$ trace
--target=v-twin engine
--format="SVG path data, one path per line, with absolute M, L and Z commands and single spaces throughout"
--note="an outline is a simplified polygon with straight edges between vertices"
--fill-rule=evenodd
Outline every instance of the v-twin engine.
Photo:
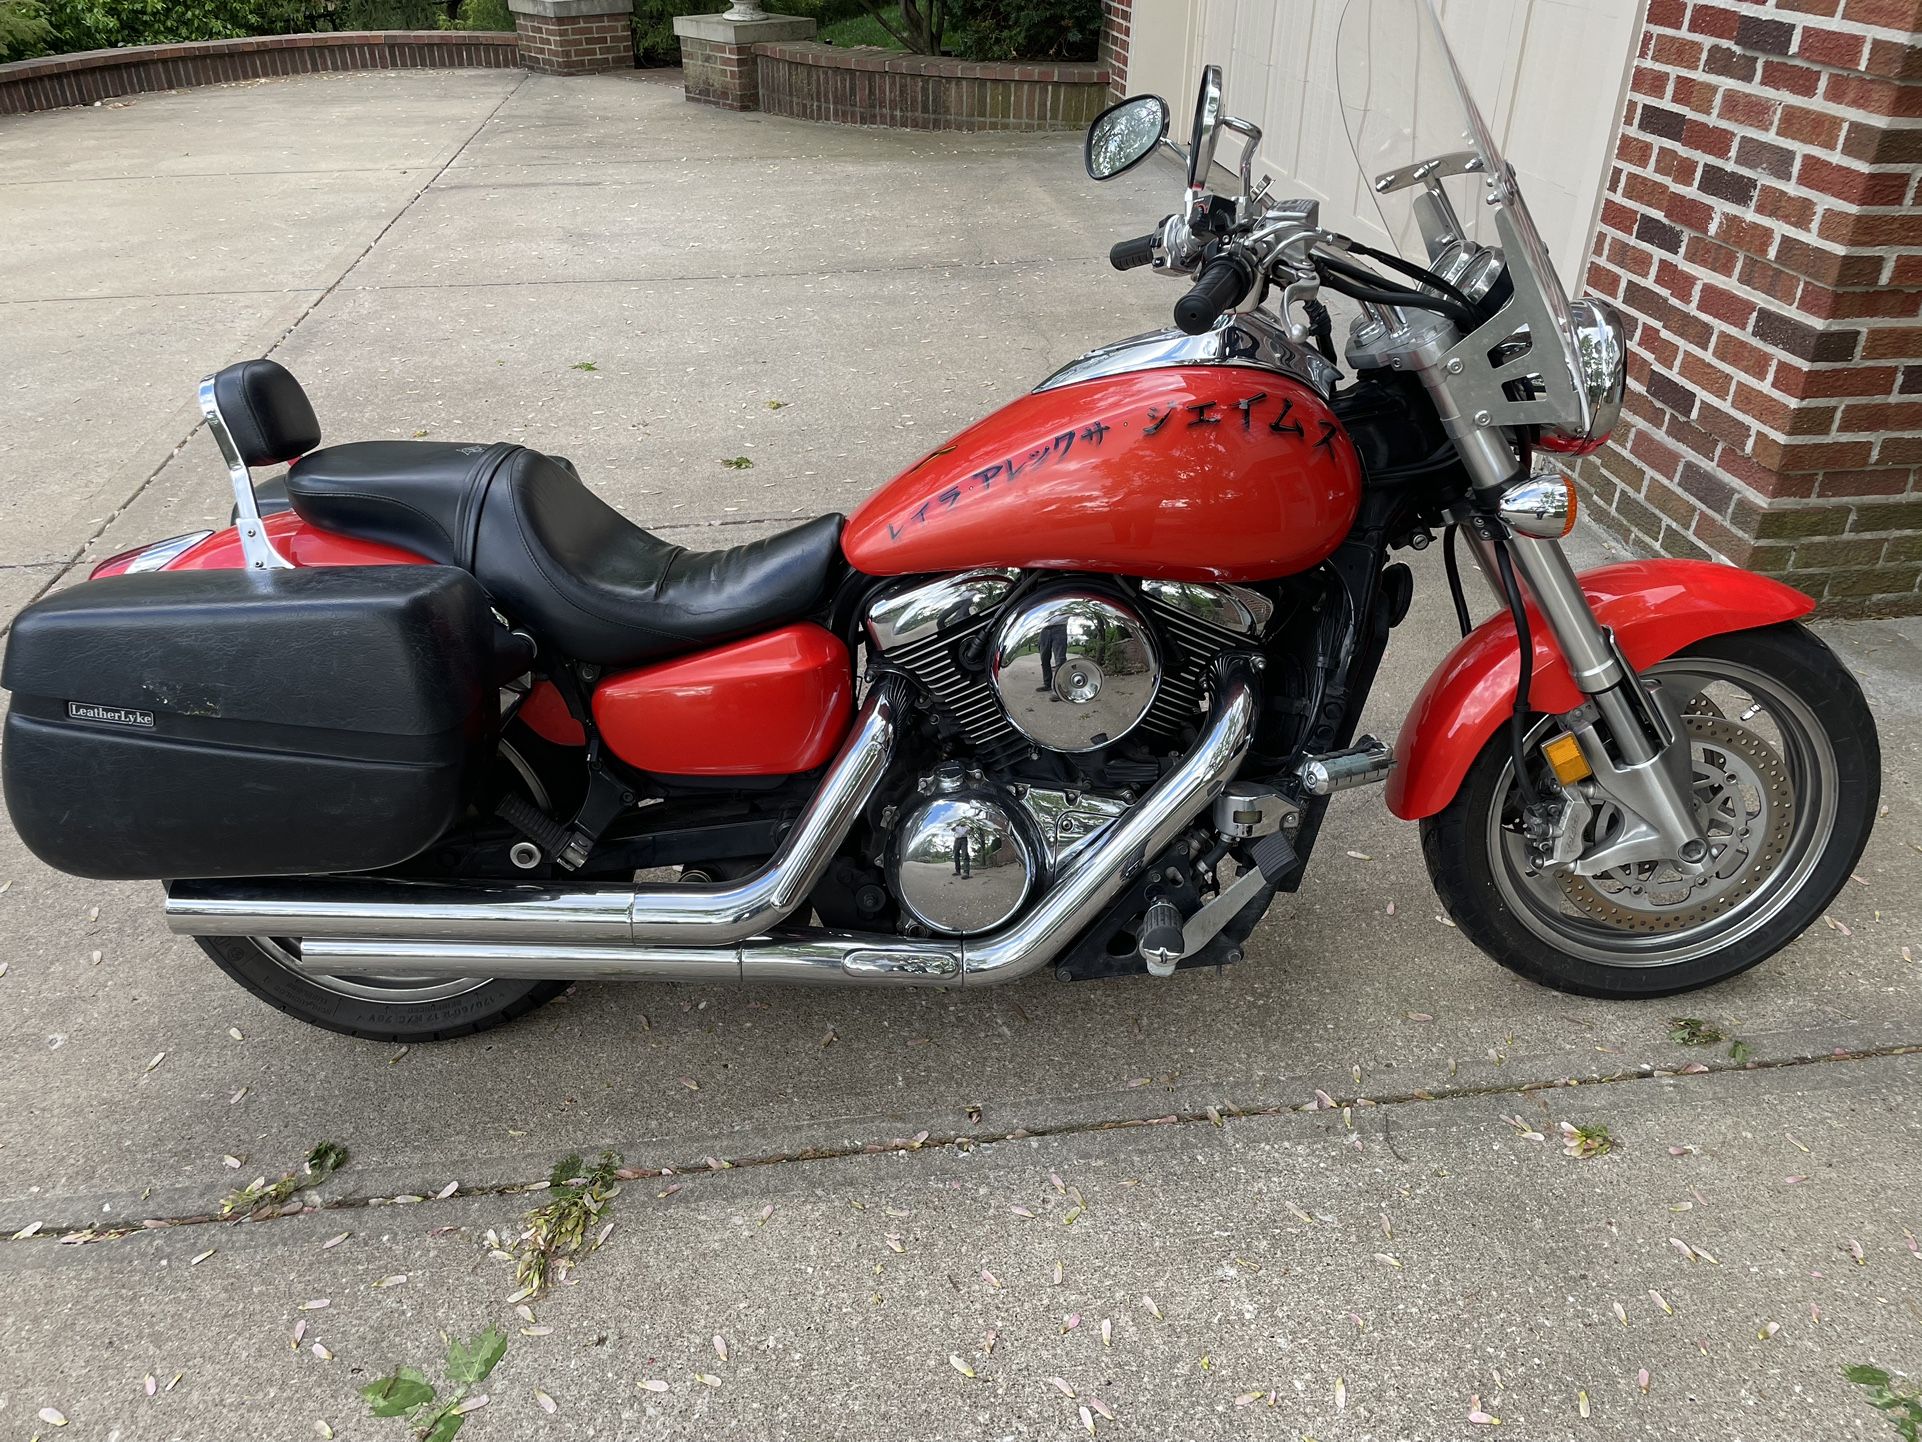
M 1076 755 L 1105 748 L 1130 736 L 1172 750 L 1199 720 L 1214 660 L 1226 651 L 1258 642 L 1274 617 L 1273 603 L 1258 592 L 1235 585 L 1143 581 L 1136 597 L 1116 587 L 1059 579 L 1020 591 L 1021 572 L 989 569 L 899 587 L 873 602 L 866 621 L 870 645 L 890 663 L 914 677 L 989 774 L 1048 752 Z

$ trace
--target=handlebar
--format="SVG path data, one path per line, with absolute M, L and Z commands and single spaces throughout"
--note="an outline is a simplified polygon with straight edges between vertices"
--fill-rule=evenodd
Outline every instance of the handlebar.
M 1154 247 L 1158 238 L 1158 232 L 1152 232 L 1146 235 L 1118 242 L 1111 247 L 1110 262 L 1114 269 L 1122 271 L 1153 263 Z
M 1254 267 L 1237 251 L 1228 250 L 1208 261 L 1192 288 L 1175 304 L 1174 315 L 1177 326 L 1188 335 L 1201 335 L 1213 329 L 1220 319 L 1255 283 Z

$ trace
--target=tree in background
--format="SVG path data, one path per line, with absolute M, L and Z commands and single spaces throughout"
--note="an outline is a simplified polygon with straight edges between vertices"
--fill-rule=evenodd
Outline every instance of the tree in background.
M 52 32 L 40 0 L 0 0 L 0 62 L 41 54 Z
M 895 4 L 880 4 L 873 0 L 863 0 L 865 9 L 903 48 L 916 53 L 934 55 L 940 53 L 951 9 L 946 0 L 900 0 Z
M 975 61 L 1047 60 L 1058 61 L 1084 61 L 1096 59 L 1102 20 L 1100 0 L 951 0 L 952 21 L 947 40 L 956 55 Z

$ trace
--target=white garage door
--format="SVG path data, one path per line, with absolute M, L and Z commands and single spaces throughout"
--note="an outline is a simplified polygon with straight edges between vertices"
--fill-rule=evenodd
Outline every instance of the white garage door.
M 1533 213 L 1564 280 L 1577 290 L 1596 218 L 1640 21 L 1641 0 L 1439 0 L 1448 40 L 1504 154 L 1520 175 Z M 1343 0 L 1135 0 L 1127 90 L 1162 93 L 1176 114 L 1175 133 L 1184 133 L 1199 67 L 1207 61 L 1224 67 L 1226 109 L 1260 124 L 1265 135 L 1255 174 L 1273 173 L 1279 194 L 1316 196 L 1323 203 L 1323 225 L 1381 243 L 1385 238 L 1352 156 L 1336 97 L 1336 38 Z M 1229 137 L 1218 154 L 1226 160 L 1238 153 Z

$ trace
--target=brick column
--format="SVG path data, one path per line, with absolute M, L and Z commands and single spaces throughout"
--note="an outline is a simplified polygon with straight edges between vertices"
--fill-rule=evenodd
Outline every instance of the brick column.
M 1922 192 L 1922 0 L 1650 0 L 1586 287 L 1621 302 L 1633 339 L 1626 415 L 1609 447 L 1577 468 L 1603 523 L 1645 549 L 1719 557 L 1782 577 L 1822 601 L 1828 613 L 1922 613 Z
M 1127 95 L 1129 44 L 1134 0 L 1103 0 L 1103 24 L 1098 59 L 1108 70 L 1110 97 L 1117 101 Z
M 680 40 L 686 99 L 742 111 L 758 110 L 758 62 L 753 48 L 758 43 L 808 40 L 816 31 L 816 22 L 809 18 L 776 16 L 750 20 L 731 20 L 722 15 L 677 16 L 672 23 Z
M 576 75 L 626 69 L 633 67 L 632 0 L 508 0 L 518 33 L 521 62 L 528 70 L 543 74 Z

